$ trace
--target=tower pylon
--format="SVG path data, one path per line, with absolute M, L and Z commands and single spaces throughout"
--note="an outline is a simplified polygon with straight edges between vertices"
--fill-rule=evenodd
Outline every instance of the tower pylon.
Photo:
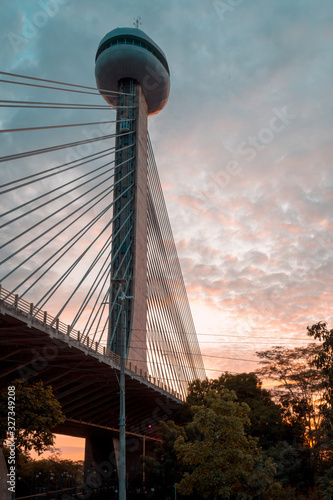
M 147 117 L 160 111 L 165 105 L 168 99 L 170 86 L 170 77 L 168 65 L 164 53 L 143 31 L 137 28 L 117 28 L 106 35 L 102 40 L 97 50 L 95 72 L 98 89 L 106 101 L 117 109 L 117 132 L 115 174 L 115 200 L 113 216 L 111 263 L 111 280 L 126 280 L 126 296 L 133 296 L 133 300 L 126 300 L 123 306 L 126 312 L 127 356 L 143 373 L 147 371 L 146 340 L 147 308 Z M 120 356 L 121 336 L 121 307 L 118 300 L 119 289 L 111 286 L 110 301 L 110 315 L 107 347 Z

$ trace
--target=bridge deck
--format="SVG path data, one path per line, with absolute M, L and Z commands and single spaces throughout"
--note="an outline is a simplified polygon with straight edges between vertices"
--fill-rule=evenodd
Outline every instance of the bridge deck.
M 2 299 L 0 303 L 0 359 L 2 367 L 0 374 L 0 389 L 2 390 L 16 378 L 24 378 L 30 382 L 42 380 L 46 384 L 50 384 L 69 422 L 73 421 L 110 428 L 118 428 L 119 416 L 119 358 L 109 353 L 100 352 L 100 347 L 86 340 L 82 342 L 75 332 L 64 333 L 54 326 L 42 321 L 31 314 L 21 309 L 19 299 L 14 299 L 12 304 Z M 126 420 L 127 430 L 135 433 L 153 436 L 158 422 L 169 418 L 181 402 L 180 398 L 168 392 L 159 382 L 144 374 L 128 363 L 126 370 Z

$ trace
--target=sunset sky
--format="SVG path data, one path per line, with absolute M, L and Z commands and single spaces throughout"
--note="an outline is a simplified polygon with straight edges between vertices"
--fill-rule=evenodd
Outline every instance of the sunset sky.
M 301 345 L 307 342 L 306 327 L 323 319 L 331 325 L 333 290 L 332 286 L 333 200 L 332 140 L 333 118 L 332 80 L 333 70 L 333 4 L 331 0 L 163 0 L 94 0 L 40 0 L 4 0 L 1 9 L 1 69 L 6 71 L 95 87 L 94 60 L 99 40 L 113 28 L 132 25 L 134 18 L 141 16 L 141 27 L 165 52 L 171 72 L 171 91 L 168 104 L 161 113 L 149 119 L 149 129 L 195 323 L 208 377 L 214 377 L 226 370 L 234 372 L 250 371 L 257 367 L 255 352 L 273 345 Z M 6 113 L 1 118 L 2 127 L 12 125 L 15 120 Z

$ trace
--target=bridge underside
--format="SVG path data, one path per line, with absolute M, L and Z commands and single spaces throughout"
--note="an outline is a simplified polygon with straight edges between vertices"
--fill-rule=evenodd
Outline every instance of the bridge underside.
M 5 389 L 15 378 L 22 378 L 30 382 L 42 381 L 52 386 L 55 396 L 60 403 L 67 420 L 58 431 L 70 434 L 83 436 L 91 435 L 92 427 L 117 432 L 119 421 L 119 367 L 110 360 L 52 329 L 47 331 L 29 324 L 29 320 L 1 301 L 0 328 L 0 361 L 2 368 L 0 374 L 0 390 Z M 156 436 L 156 427 L 159 421 L 172 418 L 173 412 L 179 407 L 180 401 L 136 374 L 126 370 L 126 432 L 153 437 Z

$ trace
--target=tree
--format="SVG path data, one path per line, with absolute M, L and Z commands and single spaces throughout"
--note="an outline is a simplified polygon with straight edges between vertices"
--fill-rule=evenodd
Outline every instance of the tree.
M 275 479 L 283 486 L 294 486 L 299 488 L 304 483 L 303 474 L 303 470 L 302 455 L 298 449 L 284 440 L 278 441 L 263 454 L 273 459 L 276 469 Z
M 54 435 L 51 431 L 56 425 L 65 421 L 65 417 L 62 412 L 60 404 L 54 397 L 51 386 L 44 386 L 42 382 L 38 382 L 31 385 L 27 386 L 23 380 L 16 380 L 10 384 L 15 387 L 15 446 L 17 451 L 22 452 L 34 450 L 39 454 L 54 444 Z M 7 418 L 8 402 L 8 391 L 6 390 L 1 394 L 0 417 L 0 443 L 2 446 L 7 438 L 8 424 Z
M 327 327 L 327 323 L 323 322 L 319 322 L 311 327 L 307 327 L 308 335 L 312 336 L 317 340 L 323 342 L 317 347 L 315 355 L 312 362 L 315 367 L 321 371 L 324 393 L 324 400 L 323 409 L 325 409 L 326 415 L 331 421 L 333 406 L 333 329 L 329 330 Z
M 315 485 L 318 472 L 326 459 L 328 439 L 323 426 L 324 416 L 322 411 L 323 403 L 323 372 L 314 366 L 314 361 L 320 349 L 320 345 L 311 343 L 307 346 L 292 348 L 276 346 L 269 350 L 257 353 L 261 360 L 262 367 L 258 372 L 261 376 L 279 382 L 273 391 L 278 399 L 282 407 L 283 418 L 289 429 L 289 434 L 287 441 L 298 451 L 297 461 L 302 460 L 297 477 L 293 475 L 293 484 L 303 490 L 308 487 Z M 270 449 L 270 454 L 274 457 L 274 451 Z M 297 470 L 297 462 L 294 466 Z
M 315 344 L 309 344 L 308 346 L 289 348 L 278 346 L 266 351 L 257 352 L 262 367 L 258 372 L 261 376 L 279 383 L 274 392 L 282 407 L 283 416 L 286 423 L 293 428 L 294 435 L 300 444 L 308 446 L 314 451 L 320 440 L 322 417 L 320 406 L 322 402 L 322 390 L 323 386 L 322 373 L 313 366 L 313 362 L 318 352 L 319 346 Z
M 42 486 L 51 491 L 61 490 L 64 488 L 83 486 L 84 482 L 84 465 L 83 461 L 74 461 L 67 459 L 61 459 L 59 455 L 53 454 L 47 459 L 36 460 L 31 458 L 28 454 L 21 454 L 17 474 L 18 479 L 17 484 L 17 496 L 22 496 L 31 495 L 32 491 L 38 492 L 38 486 Z M 60 499 L 62 494 L 58 493 Z
M 238 401 L 246 403 L 250 408 L 249 418 L 250 422 L 250 426 L 245 426 L 245 430 L 254 437 L 258 437 L 260 446 L 265 450 L 272 446 L 278 441 L 284 439 L 286 431 L 285 426 L 282 420 L 281 409 L 272 399 L 270 391 L 262 388 L 262 383 L 258 376 L 254 372 L 249 373 L 231 374 L 226 372 L 217 379 L 211 380 L 197 380 L 191 383 L 189 387 L 187 402 L 192 405 L 200 403 L 201 399 L 205 395 L 213 388 L 219 392 L 224 389 L 234 390 Z
M 246 493 L 254 495 L 266 489 L 268 485 L 272 483 L 275 470 L 271 460 L 263 461 L 256 440 L 244 432 L 244 426 L 249 424 L 249 407 L 244 403 L 237 403 L 235 392 L 226 390 L 217 391 L 210 389 L 204 395 L 200 404 L 192 406 L 193 420 L 186 428 L 186 435 L 180 435 L 175 442 L 175 449 L 178 458 L 191 472 L 185 472 L 182 479 L 177 485 L 177 491 L 182 494 L 187 495 L 197 492 L 204 498 L 208 498 L 211 494 L 215 499 L 222 498 L 229 498 L 233 494 Z
M 308 335 L 321 342 L 318 346 L 313 360 L 313 364 L 321 375 L 322 379 L 323 397 L 320 409 L 323 418 L 322 425 L 323 429 L 322 436 L 322 458 L 318 472 L 318 478 L 317 483 L 322 493 L 325 500 L 332 498 L 333 486 L 333 330 L 328 329 L 326 322 L 319 322 L 307 328 Z

